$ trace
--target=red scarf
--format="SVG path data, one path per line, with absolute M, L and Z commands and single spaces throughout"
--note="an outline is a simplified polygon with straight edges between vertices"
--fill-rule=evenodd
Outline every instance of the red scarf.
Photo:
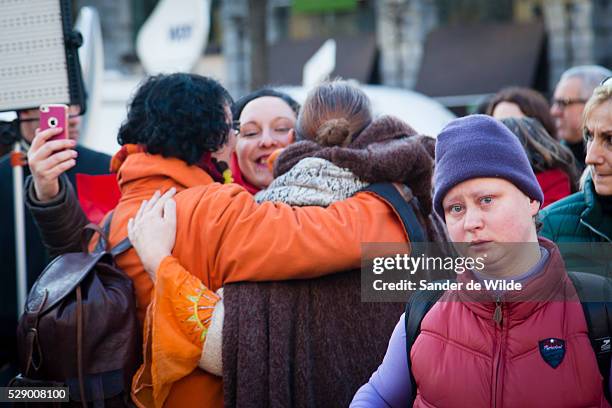
M 240 185 L 246 189 L 250 193 L 254 195 L 262 189 L 255 186 L 246 180 L 243 176 L 241 169 L 240 169 L 236 153 L 232 153 L 230 167 L 234 181 L 235 183 Z
M 218 161 L 214 158 L 210 152 L 206 152 L 199 161 L 197 165 L 205 171 L 212 177 L 214 181 L 224 184 L 234 183 L 234 178 L 232 172 L 229 167 L 226 163 L 222 161 Z

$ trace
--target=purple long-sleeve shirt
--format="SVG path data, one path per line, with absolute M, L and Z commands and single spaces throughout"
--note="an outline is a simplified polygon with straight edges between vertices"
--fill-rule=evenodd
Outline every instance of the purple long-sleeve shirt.
M 351 408 L 375 407 L 406 407 L 411 395 L 411 382 L 406 350 L 405 315 L 402 314 L 391 336 L 387 351 L 381 364 L 371 377 L 369 381 L 358 390 L 350 405 Z M 548 251 L 541 247 L 542 253 L 540 261 L 526 273 L 512 279 L 523 282 L 540 272 L 548 259 L 549 255 Z M 612 376 L 608 385 L 612 393 Z
M 370 407 L 406 407 L 411 395 L 411 383 L 406 348 L 405 315 L 402 314 L 391 336 L 387 350 L 382 363 L 377 370 L 373 374 L 368 382 L 359 389 L 350 405 L 351 408 Z

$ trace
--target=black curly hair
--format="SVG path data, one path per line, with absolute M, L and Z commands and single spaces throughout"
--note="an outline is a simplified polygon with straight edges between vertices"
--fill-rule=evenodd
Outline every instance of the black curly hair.
M 175 73 L 173 74 L 161 74 L 147 78 L 140 86 L 130 103 L 127 118 L 120 127 L 117 138 L 119 145 L 131 143 L 143 145 L 148 153 L 178 158 L 191 165 L 197 163 L 205 152 L 214 152 L 226 143 L 231 124 L 227 121 L 225 108 L 231 105 L 233 101 L 228 92 L 216 80 L 193 74 Z
M 261 97 L 267 96 L 280 98 L 290 107 L 297 116 L 300 109 L 299 103 L 286 93 L 270 88 L 266 87 L 250 93 L 240 98 L 233 104 L 232 109 L 233 120 L 235 121 L 239 120 L 241 113 L 246 105 L 250 102 Z

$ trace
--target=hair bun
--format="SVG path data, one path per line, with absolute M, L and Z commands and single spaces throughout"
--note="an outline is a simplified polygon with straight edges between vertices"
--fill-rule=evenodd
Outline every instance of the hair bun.
M 350 124 L 345 118 L 338 118 L 336 119 L 331 119 L 324 122 L 319 128 L 316 133 L 316 142 L 323 146 L 347 146 L 350 142 Z

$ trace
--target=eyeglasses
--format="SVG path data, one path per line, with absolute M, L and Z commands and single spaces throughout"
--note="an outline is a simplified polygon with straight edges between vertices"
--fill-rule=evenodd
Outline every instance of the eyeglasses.
M 552 102 L 552 106 L 556 106 L 561 109 L 565 109 L 569 106 L 576 104 L 583 104 L 587 102 L 585 99 L 578 99 L 564 98 L 562 99 L 553 99 Z
M 232 121 L 229 125 L 229 131 L 231 131 L 236 137 L 239 133 L 239 122 L 237 121 Z
M 601 81 L 600 86 L 604 86 L 605 85 L 607 86 L 612 85 L 612 76 L 608 76 Z

